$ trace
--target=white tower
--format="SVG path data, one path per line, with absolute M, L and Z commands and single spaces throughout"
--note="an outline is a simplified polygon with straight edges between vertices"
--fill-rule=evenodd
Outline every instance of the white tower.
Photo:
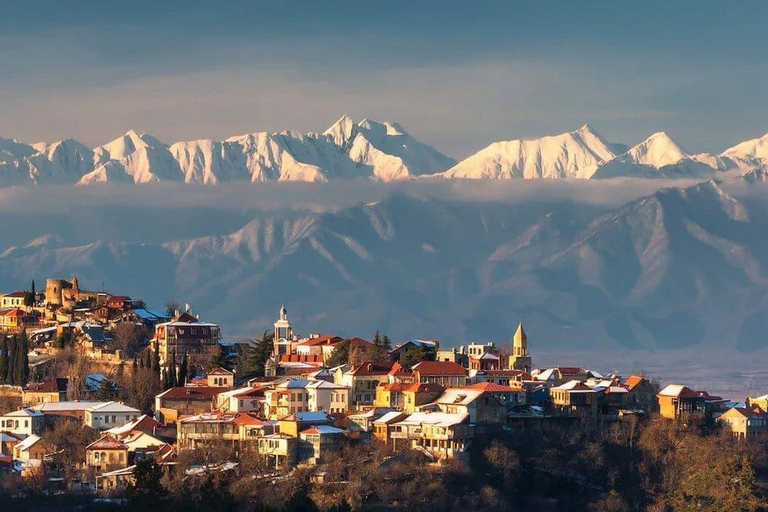
M 280 309 L 278 319 L 274 325 L 274 337 L 273 341 L 274 347 L 274 354 L 278 357 L 283 354 L 288 354 L 290 351 L 290 343 L 293 337 L 292 329 L 288 318 L 286 306 L 283 304 Z

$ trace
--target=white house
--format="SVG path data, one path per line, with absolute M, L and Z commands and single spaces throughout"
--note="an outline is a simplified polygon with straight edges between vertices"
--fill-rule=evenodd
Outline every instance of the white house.
M 26 408 L 8 413 L 0 417 L 0 431 L 8 432 L 22 438 L 41 433 L 44 427 L 45 419 L 44 414 L 31 409 Z
M 308 410 L 313 411 L 325 411 L 331 413 L 346 413 L 349 409 L 349 404 L 351 389 L 347 386 L 322 380 L 314 381 L 306 385 Z
M 264 395 L 265 391 L 262 387 L 258 387 L 246 386 L 248 387 L 239 388 L 217 394 L 217 409 L 223 412 L 259 412 L 263 407 Z
M 98 430 L 105 430 L 123 425 L 128 422 L 136 420 L 141 414 L 139 410 L 118 402 L 107 402 L 105 403 L 100 403 L 86 410 L 84 418 L 84 424 Z

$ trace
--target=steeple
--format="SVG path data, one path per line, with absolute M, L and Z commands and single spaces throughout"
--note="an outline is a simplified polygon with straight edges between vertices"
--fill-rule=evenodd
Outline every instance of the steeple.
M 527 372 L 531 372 L 532 361 L 528 351 L 527 340 L 527 336 L 520 321 L 513 337 L 513 344 L 512 353 L 509 357 L 509 369 L 521 370 Z

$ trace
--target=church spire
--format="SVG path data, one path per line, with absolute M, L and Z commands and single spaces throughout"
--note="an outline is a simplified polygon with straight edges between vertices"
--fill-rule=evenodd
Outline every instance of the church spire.
M 532 363 L 531 358 L 528 352 L 527 340 L 527 336 L 520 320 L 513 338 L 513 342 L 512 353 L 509 358 L 509 368 L 517 370 L 521 370 L 526 372 L 530 372 Z

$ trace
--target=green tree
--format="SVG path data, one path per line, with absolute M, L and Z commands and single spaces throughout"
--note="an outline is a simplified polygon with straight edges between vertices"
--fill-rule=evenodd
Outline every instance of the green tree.
M 345 339 L 336 344 L 334 348 L 326 362 L 326 366 L 333 367 L 348 364 L 349 360 L 351 340 Z
M 168 366 L 167 375 L 167 385 L 166 389 L 177 386 L 177 377 L 176 354 L 175 349 L 172 349 L 171 359 Z
M 163 486 L 161 482 L 163 475 L 162 467 L 154 460 L 150 458 L 145 458 L 136 463 L 134 470 L 134 483 L 129 489 L 129 493 L 134 504 L 141 506 L 157 506 L 157 501 L 167 494 L 167 490 Z
M 94 392 L 93 396 L 95 400 L 102 401 L 110 401 L 116 399 L 118 394 L 118 390 L 115 384 L 110 380 L 105 378 L 100 381 L 99 388 Z
M 272 352 L 274 333 L 265 330 L 264 334 L 253 342 L 241 343 L 237 345 L 238 357 L 236 368 L 237 374 L 245 377 L 256 376 L 263 376 L 265 372 L 265 365 Z
M 434 351 L 427 349 L 425 346 L 421 345 L 420 346 L 407 348 L 400 353 L 399 362 L 405 368 L 410 368 L 422 361 L 434 360 L 435 356 Z
M 167 316 L 172 318 L 176 315 L 176 311 L 179 310 L 179 306 L 178 302 L 172 300 L 167 302 L 165 306 L 166 308 L 166 314 Z
M 212 368 L 219 367 L 224 368 L 228 368 L 229 364 L 229 360 L 225 348 L 219 344 L 217 352 L 212 355 L 208 365 Z

